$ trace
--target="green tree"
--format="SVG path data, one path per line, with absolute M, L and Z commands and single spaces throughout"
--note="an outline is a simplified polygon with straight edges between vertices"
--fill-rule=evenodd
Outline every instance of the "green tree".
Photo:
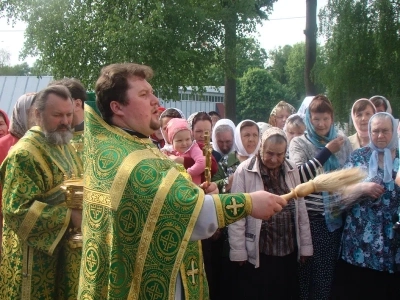
M 255 39 L 251 37 L 245 37 L 243 38 L 239 38 L 237 46 L 237 76 L 238 78 L 242 77 L 247 70 L 251 68 L 264 68 L 267 63 L 268 55 L 265 49 L 261 47 L 259 42 Z M 224 86 L 224 80 L 225 74 L 223 69 L 220 64 L 211 66 L 207 71 L 210 80 L 207 85 L 213 85 L 216 81 L 218 86 Z M 216 50 L 216 56 L 220 58 L 223 51 L 222 47 Z
M 237 105 L 238 116 L 238 120 L 251 119 L 258 122 L 258 121 L 267 122 L 269 118 L 269 115 L 272 109 L 280 100 L 284 100 L 290 103 L 293 103 L 294 94 L 274 78 L 270 71 L 264 69 L 249 69 L 239 81 L 239 89 Z
M 306 88 L 304 80 L 304 76 L 306 60 L 305 58 L 306 52 L 306 44 L 303 42 L 293 45 L 288 57 L 285 69 L 288 79 L 287 87 L 296 95 L 296 107 L 298 108 L 306 95 Z M 317 58 L 313 68 L 312 69 L 310 78 L 314 86 L 316 94 L 323 93 L 326 91 L 324 85 L 320 82 L 319 75 L 324 67 L 322 52 L 324 50 L 317 44 Z
M 6 65 L 0 67 L 0 76 L 27 76 L 31 75 L 31 69 L 27 63 L 25 61 L 24 63 L 15 65 L 13 66 Z
M 325 58 L 326 66 L 320 76 L 327 88 L 328 94 L 334 105 L 337 112 L 343 119 L 347 118 L 351 107 L 355 100 L 362 97 L 369 97 L 376 94 L 384 95 L 390 100 L 395 112 L 399 110 L 400 90 L 400 43 L 399 30 L 400 6 L 398 2 L 389 0 L 371 1 L 339 0 L 329 2 L 320 15 L 322 32 L 327 41 L 325 47 Z
M 269 52 L 270 53 L 269 57 L 271 61 L 272 65 L 268 68 L 273 76 L 277 80 L 295 95 L 295 101 L 294 99 L 293 104 L 297 109 L 306 95 L 306 89 L 304 79 L 306 44 L 303 42 L 292 45 L 285 45 L 284 47 L 280 47 Z M 324 67 L 323 54 L 322 56 L 323 49 L 321 46 L 317 46 L 317 60 L 312 70 L 312 74 L 311 78 L 315 86 L 318 93 L 324 93 L 326 90 L 319 77 Z
M 272 63 L 272 65 L 268 68 L 271 72 L 271 73 L 274 77 L 276 79 L 282 84 L 288 84 L 289 80 L 288 75 L 286 71 L 286 67 L 289 55 L 290 54 L 292 50 L 292 46 L 290 45 L 286 45 L 283 47 L 279 47 L 273 50 L 269 50 L 269 59 Z
M 102 66 L 110 63 L 132 61 L 149 65 L 155 70 L 156 75 L 152 82 L 153 86 L 167 99 L 177 95 L 178 86 L 204 86 L 209 80 L 206 70 L 214 64 L 224 70 L 227 84 L 226 93 L 228 116 L 234 118 L 229 109 L 235 109 L 235 101 L 236 89 L 234 85 L 237 75 L 237 49 L 238 39 L 254 31 L 256 23 L 266 18 L 276 0 L 203 1 L 199 0 L 176 0 L 169 2 L 158 0 L 102 0 L 98 1 L 84 0 L 77 1 L 47 0 L 6 0 L 1 3 L 0 10 L 9 17 L 18 18 L 27 23 L 26 40 L 23 55 L 39 56 L 43 66 L 50 66 L 51 71 L 56 78 L 65 76 L 80 78 L 87 87 L 92 87 Z M 222 51 L 215 51 L 222 46 Z

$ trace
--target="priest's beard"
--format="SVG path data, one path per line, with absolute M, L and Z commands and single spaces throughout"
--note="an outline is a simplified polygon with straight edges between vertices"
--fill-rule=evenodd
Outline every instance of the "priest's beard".
M 61 145 L 68 144 L 71 140 L 73 137 L 73 131 L 70 125 L 59 125 L 55 130 L 51 131 L 49 131 L 45 128 L 43 128 L 45 136 L 45 137 L 49 143 L 57 145 Z M 66 129 L 62 132 L 61 129 Z

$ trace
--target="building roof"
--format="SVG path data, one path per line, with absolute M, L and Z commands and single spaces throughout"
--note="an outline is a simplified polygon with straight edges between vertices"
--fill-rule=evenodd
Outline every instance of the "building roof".
M 0 76 L 0 109 L 4 110 L 9 117 L 11 115 L 14 106 L 18 98 L 22 95 L 26 93 L 33 92 L 37 92 L 41 90 L 46 87 L 53 80 L 53 76 L 44 76 L 40 77 L 32 76 Z

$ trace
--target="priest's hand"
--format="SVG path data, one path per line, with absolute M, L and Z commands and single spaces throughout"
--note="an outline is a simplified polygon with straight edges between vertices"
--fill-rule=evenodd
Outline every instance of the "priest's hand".
M 207 182 L 203 182 L 200 186 L 205 192 L 207 194 L 218 194 L 219 192 L 218 188 L 216 184 L 217 183 L 211 182 L 208 185 Z
M 82 210 L 76 209 L 72 209 L 71 218 L 71 223 L 73 228 L 81 228 L 82 218 Z
M 269 193 L 265 191 L 258 191 L 250 193 L 252 200 L 252 209 L 251 216 L 255 218 L 260 219 L 267 220 L 275 214 L 281 211 L 282 209 L 287 203 L 284 199 L 279 196 Z

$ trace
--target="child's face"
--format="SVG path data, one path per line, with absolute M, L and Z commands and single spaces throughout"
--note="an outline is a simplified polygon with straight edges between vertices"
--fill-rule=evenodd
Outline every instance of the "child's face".
M 287 125 L 286 130 L 287 141 L 288 143 L 289 144 L 292 138 L 293 139 L 295 137 L 300 136 L 304 134 L 305 129 L 306 128 L 292 125 Z
M 173 142 L 173 146 L 174 150 L 182 154 L 188 150 L 192 144 L 192 139 L 191 134 L 189 130 L 182 130 L 175 134 L 175 135 L 172 142 Z

